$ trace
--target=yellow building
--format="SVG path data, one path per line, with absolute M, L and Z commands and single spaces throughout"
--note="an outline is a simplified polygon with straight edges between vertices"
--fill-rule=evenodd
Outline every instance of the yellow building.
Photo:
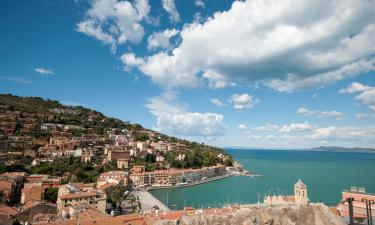
M 300 178 L 297 182 L 296 184 L 295 182 L 294 189 L 295 203 L 298 204 L 307 204 L 308 202 L 307 190 L 307 186 L 303 183 L 301 179 Z

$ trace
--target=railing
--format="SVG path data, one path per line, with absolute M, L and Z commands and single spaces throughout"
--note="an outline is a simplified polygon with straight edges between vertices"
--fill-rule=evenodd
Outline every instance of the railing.
M 369 200 L 365 198 L 363 198 L 361 202 L 365 203 L 366 205 L 366 218 L 359 217 L 359 218 L 354 216 L 356 213 L 353 206 L 353 203 L 358 202 L 360 201 L 355 201 L 354 198 L 347 198 L 346 201 L 348 202 L 349 218 L 349 225 L 357 225 L 361 224 L 373 225 L 372 219 L 373 221 L 372 212 L 372 208 L 374 204 L 374 200 Z M 357 220 L 355 223 L 354 220 Z

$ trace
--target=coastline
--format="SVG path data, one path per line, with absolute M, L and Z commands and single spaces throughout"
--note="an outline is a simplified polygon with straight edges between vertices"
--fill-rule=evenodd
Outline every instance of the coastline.
M 227 173 L 227 174 L 220 176 L 209 178 L 202 180 L 190 183 L 178 185 L 164 186 L 154 186 L 145 188 L 146 190 L 146 191 L 162 189 L 166 189 L 181 188 L 193 186 L 206 183 L 213 181 L 219 180 L 222 179 L 233 176 L 236 176 L 236 174 L 232 173 Z
M 155 208 L 153 207 L 157 206 L 159 208 L 157 209 L 165 212 L 170 211 L 171 211 L 168 207 L 157 198 L 149 192 L 146 190 L 137 190 L 139 191 L 134 191 L 134 195 L 138 197 L 141 205 L 142 211 L 146 213 L 148 212 L 152 212 Z

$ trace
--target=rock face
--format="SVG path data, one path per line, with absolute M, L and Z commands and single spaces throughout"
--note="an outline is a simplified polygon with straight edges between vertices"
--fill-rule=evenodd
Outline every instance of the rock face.
M 328 207 L 323 204 L 310 204 L 308 205 L 291 205 L 269 206 L 263 206 L 255 207 L 257 206 L 241 207 L 241 208 L 228 213 L 198 214 L 190 216 L 185 216 L 181 219 L 173 221 L 169 220 L 162 220 L 157 222 L 156 224 L 161 225 L 216 225 L 344 225 L 342 219 L 331 212 Z

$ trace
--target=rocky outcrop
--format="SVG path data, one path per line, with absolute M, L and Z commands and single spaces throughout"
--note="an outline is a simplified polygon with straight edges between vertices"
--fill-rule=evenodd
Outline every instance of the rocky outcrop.
M 208 225 L 212 224 L 215 225 L 344 225 L 344 224 L 341 218 L 333 214 L 325 204 L 310 204 L 308 205 L 290 205 L 268 206 L 255 206 L 241 207 L 238 209 L 225 213 L 208 213 L 196 214 L 189 216 L 185 216 L 180 219 L 172 221 L 170 220 L 162 220 L 157 222 L 156 224 L 161 225 Z

